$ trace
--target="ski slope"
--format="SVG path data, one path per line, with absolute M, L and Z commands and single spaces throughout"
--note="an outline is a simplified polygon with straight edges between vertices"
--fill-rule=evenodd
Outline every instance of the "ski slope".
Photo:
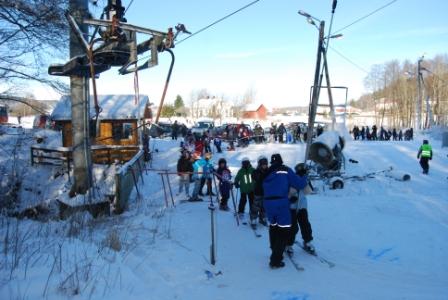
M 259 228 L 262 237 L 257 238 L 247 225 L 237 226 L 233 213 L 216 210 L 217 261 L 215 266 L 210 265 L 210 217 L 209 202 L 181 203 L 182 196 L 175 198 L 175 207 L 166 208 L 160 176 L 155 172 L 148 171 L 144 176 L 144 183 L 139 187 L 141 198 L 135 193 L 129 209 L 123 215 L 86 222 L 96 224 L 93 233 L 86 228 L 75 238 L 60 234 L 69 226 L 69 222 L 51 222 L 45 226 L 51 228 L 53 244 L 61 244 L 62 261 L 60 273 L 58 269 L 56 254 L 49 254 L 50 259 L 43 259 L 15 271 L 11 280 L 6 280 L 10 275 L 1 270 L 0 298 L 40 298 L 59 299 L 63 298 L 88 299 L 216 299 L 298 300 L 311 299 L 447 299 L 448 291 L 448 149 L 440 149 L 440 142 L 433 141 L 434 157 L 430 164 L 430 175 L 422 175 L 416 156 L 420 141 L 420 136 L 418 141 L 404 142 L 349 142 L 344 151 L 345 157 L 357 160 L 358 164 L 347 163 L 346 175 L 359 175 L 392 167 L 411 175 L 411 181 L 401 182 L 380 174 L 362 181 L 346 181 L 343 190 L 331 190 L 318 182 L 319 193 L 308 197 L 309 215 L 313 230 L 314 241 L 318 254 L 336 265 L 332 268 L 306 253 L 296 246 L 294 258 L 306 270 L 298 272 L 286 257 L 284 269 L 271 270 L 268 266 L 270 251 L 268 243 L 268 229 Z M 239 167 L 241 157 L 248 156 L 255 167 L 257 157 L 262 154 L 268 156 L 276 152 L 281 153 L 286 164 L 292 167 L 303 158 L 304 148 L 302 144 L 293 145 L 265 144 L 214 155 L 213 162 L 225 156 L 234 177 Z M 168 140 L 153 140 L 151 147 L 155 150 L 152 168 L 174 170 L 180 153 L 176 143 Z M 121 250 L 113 251 L 102 246 L 112 230 L 120 236 Z M 72 269 L 81 261 L 90 261 L 89 273 L 79 271 L 80 275 L 67 280 Z M 23 221 L 23 232 L 37 224 L 32 221 Z M 177 189 L 176 175 L 171 176 L 174 194 Z M 49 238 L 40 236 L 43 241 Z
M 380 175 L 365 181 L 347 181 L 345 189 L 335 191 L 327 189 L 309 197 L 309 211 L 318 253 L 337 265 L 332 269 L 296 247 L 295 258 L 306 271 L 298 272 L 287 259 L 285 269 L 273 270 L 268 269 L 268 231 L 262 228 L 260 232 L 263 236 L 257 239 L 247 225 L 237 226 L 232 213 L 217 211 L 217 264 L 213 267 L 208 264 L 210 240 L 210 214 L 207 203 L 186 203 L 178 205 L 167 213 L 170 230 L 170 236 L 158 252 L 158 258 L 147 261 L 148 267 L 138 266 L 142 271 L 138 275 L 150 298 L 155 299 L 375 299 L 446 299 L 448 288 L 447 254 L 448 246 L 448 198 L 444 197 L 447 191 L 447 151 L 435 148 L 429 177 L 422 174 L 416 156 L 419 142 L 350 142 L 345 151 L 346 157 L 356 159 L 360 163 L 347 165 L 347 174 L 360 174 L 385 169 L 389 167 L 409 173 L 412 177 L 410 182 L 402 182 Z M 273 152 L 281 152 L 287 165 L 292 166 L 303 157 L 304 147 L 300 145 L 269 145 L 252 145 L 248 148 L 225 154 L 234 176 L 243 156 L 249 156 L 255 166 L 257 156 L 262 154 L 270 156 Z M 159 153 L 155 161 L 161 161 L 160 167 L 174 169 L 178 151 L 163 143 L 158 143 Z M 146 286 L 143 282 L 152 280 L 156 272 L 158 284 Z M 205 270 L 221 274 L 208 279 Z

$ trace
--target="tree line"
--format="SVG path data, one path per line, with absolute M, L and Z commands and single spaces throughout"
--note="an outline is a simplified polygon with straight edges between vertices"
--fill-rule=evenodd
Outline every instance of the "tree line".
M 374 111 L 376 119 L 380 125 L 385 122 L 391 126 L 396 128 L 405 127 L 416 127 L 417 99 L 418 95 L 417 80 L 418 71 L 417 62 L 393 60 L 382 64 L 377 64 L 372 66 L 370 71 L 364 80 L 364 85 L 370 92 L 362 96 L 356 101 L 352 103 L 353 106 L 365 110 Z M 448 125 L 448 54 L 440 54 L 431 59 L 426 58 L 421 61 L 423 78 L 422 89 L 422 114 L 423 126 L 427 128 L 433 125 Z M 426 99 L 429 99 L 429 110 L 426 104 Z

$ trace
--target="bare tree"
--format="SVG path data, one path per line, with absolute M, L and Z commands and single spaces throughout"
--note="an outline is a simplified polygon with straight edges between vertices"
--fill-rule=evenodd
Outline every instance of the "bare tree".
M 47 75 L 47 60 L 50 56 L 53 59 L 58 56 L 62 57 L 64 55 L 68 45 L 67 38 L 67 23 L 64 16 L 64 12 L 67 7 L 67 0 L 0 0 L 0 80 L 10 85 L 17 85 L 30 80 L 46 84 L 60 91 L 67 91 L 67 86 L 57 79 L 51 78 Z
M 409 127 L 413 126 L 416 112 L 417 86 L 417 65 L 407 60 L 400 64 L 398 60 L 394 60 L 381 65 L 374 65 L 364 81 L 366 88 L 370 90 L 370 94 L 364 95 L 359 99 L 355 105 L 362 108 L 367 108 L 371 107 L 375 108 L 375 114 L 378 119 L 385 120 L 390 125 L 396 127 Z M 438 55 L 432 59 L 424 59 L 423 64 L 424 82 L 423 87 L 426 97 L 429 97 L 429 107 L 425 108 L 423 112 L 428 120 L 428 124 L 435 120 L 435 124 L 444 125 L 448 123 L 447 113 L 448 109 L 448 56 L 446 55 Z

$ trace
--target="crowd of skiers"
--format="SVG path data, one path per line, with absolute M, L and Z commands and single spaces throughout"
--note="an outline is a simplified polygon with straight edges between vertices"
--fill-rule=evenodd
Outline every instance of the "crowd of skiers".
M 351 132 L 353 136 L 354 140 L 374 140 L 387 141 L 391 140 L 396 141 L 401 141 L 403 140 L 408 141 L 413 140 L 413 127 L 405 130 L 401 129 L 397 130 L 396 128 L 391 129 L 385 129 L 382 125 L 378 131 L 377 125 L 373 125 L 370 129 L 369 126 L 362 126 L 360 129 L 359 126 L 355 125 Z
M 249 206 L 249 214 L 250 224 L 255 230 L 258 224 L 269 227 L 269 238 L 271 251 L 270 262 L 270 268 L 284 267 L 283 254 L 285 250 L 292 254 L 292 246 L 299 228 L 302 234 L 303 246 L 308 251 L 314 251 L 312 231 L 308 218 L 305 190 L 309 190 L 309 184 L 307 178 L 307 171 L 304 164 L 298 164 L 295 168 L 295 172 L 283 164 L 282 158 L 279 153 L 272 155 L 269 167 L 268 158 L 264 156 L 258 157 L 256 168 L 252 167 L 250 160 L 245 156 L 241 161 L 241 166 L 234 179 L 225 159 L 220 157 L 216 170 L 211 159 L 212 155 L 207 151 L 203 155 L 199 152 L 191 152 L 184 147 L 177 164 L 177 171 L 179 178 L 179 185 L 178 196 L 184 192 L 190 202 L 202 201 L 201 196 L 207 195 L 211 197 L 216 196 L 212 188 L 213 183 L 218 187 L 219 209 L 223 211 L 229 211 L 229 200 L 233 195 L 233 189 L 239 191 L 239 201 L 233 197 L 235 212 L 240 220 L 244 219 L 247 202 Z M 193 184 L 193 190 L 190 195 L 190 184 Z M 204 186 L 206 186 L 206 190 L 204 194 Z

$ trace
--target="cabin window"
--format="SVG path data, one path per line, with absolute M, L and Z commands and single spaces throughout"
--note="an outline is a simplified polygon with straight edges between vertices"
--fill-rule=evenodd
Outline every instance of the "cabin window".
M 130 139 L 132 139 L 133 131 L 132 127 L 132 123 L 113 123 L 112 126 L 112 135 L 115 140 Z

